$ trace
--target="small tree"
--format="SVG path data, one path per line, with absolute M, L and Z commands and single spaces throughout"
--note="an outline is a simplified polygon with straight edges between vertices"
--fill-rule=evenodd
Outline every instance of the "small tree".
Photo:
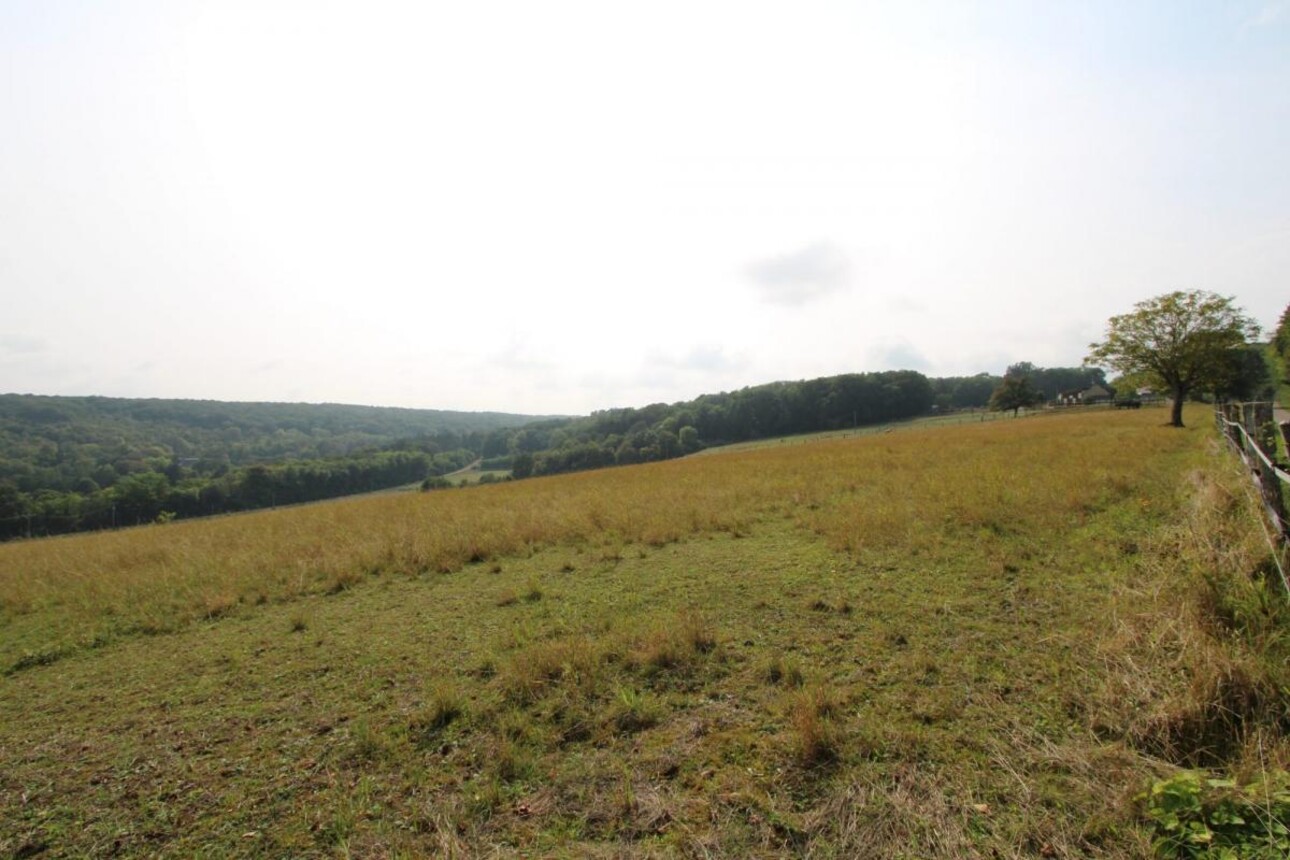
M 1231 367 L 1230 354 L 1258 335 L 1258 325 L 1232 304 L 1234 299 L 1203 291 L 1176 291 L 1137 303 L 1133 312 L 1110 318 L 1104 341 L 1091 344 L 1085 364 L 1106 364 L 1124 374 L 1144 374 L 1160 387 L 1168 389 L 1173 399 L 1171 426 L 1182 427 L 1182 405 L 1188 395 L 1195 391 L 1213 389 L 1224 381 Z
M 1020 408 L 1029 407 L 1042 401 L 1042 394 L 1033 388 L 1028 375 L 1013 372 L 1013 368 L 1009 368 L 1009 373 L 991 395 L 989 406 L 994 411 L 1012 410 L 1015 418 Z

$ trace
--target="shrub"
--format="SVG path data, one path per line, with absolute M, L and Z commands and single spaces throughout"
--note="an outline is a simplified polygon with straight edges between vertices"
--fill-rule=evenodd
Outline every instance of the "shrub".
M 1153 848 L 1159 856 L 1173 858 L 1239 858 L 1278 858 L 1290 856 L 1290 773 L 1275 772 L 1254 783 L 1241 787 L 1231 780 L 1206 778 L 1196 771 L 1185 771 L 1174 777 L 1154 783 L 1145 795 L 1146 814 L 1154 826 Z

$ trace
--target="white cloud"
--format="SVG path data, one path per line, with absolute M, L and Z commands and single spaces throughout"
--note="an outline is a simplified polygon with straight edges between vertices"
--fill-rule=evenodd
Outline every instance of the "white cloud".
M 748 359 L 741 355 L 730 355 L 723 347 L 714 345 L 701 345 L 693 348 L 678 357 L 656 353 L 649 357 L 646 364 L 680 370 L 707 374 L 728 372 L 742 369 L 748 366 Z
M 27 355 L 45 352 L 48 348 L 48 342 L 43 338 L 14 333 L 0 333 L 0 355 L 8 356 Z
M 506 347 L 490 356 L 486 363 L 490 367 L 509 372 L 539 372 L 550 371 L 554 369 L 553 362 L 534 356 L 531 349 L 524 343 L 519 340 L 512 340 Z
M 885 297 L 885 306 L 888 311 L 906 315 L 926 315 L 929 311 L 927 304 L 917 298 L 907 294 L 890 294 Z
M 1278 0 L 1278 2 L 1265 3 L 1258 12 L 1244 23 L 1242 29 L 1260 28 L 1269 26 L 1282 17 L 1290 7 L 1290 3 L 1285 0 Z
M 882 343 L 870 351 L 870 357 L 874 364 L 874 370 L 907 370 L 926 371 L 932 366 L 927 357 L 908 340 L 900 339 Z
M 788 253 L 754 262 L 747 267 L 746 275 L 767 302 L 787 306 L 802 306 L 849 286 L 852 281 L 852 264 L 846 253 L 834 243 L 819 242 Z

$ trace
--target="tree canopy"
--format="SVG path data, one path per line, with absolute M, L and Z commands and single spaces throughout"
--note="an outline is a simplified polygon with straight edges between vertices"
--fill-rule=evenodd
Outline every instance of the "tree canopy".
M 1041 402 L 1043 398 L 1042 393 L 1034 388 L 1028 375 L 1023 373 L 1013 373 L 1012 368 L 992 394 L 989 403 L 991 409 L 997 411 L 1011 411 L 1016 415 L 1019 409 L 1029 407 Z
M 1281 316 L 1272 338 L 1271 344 L 1274 353 L 1281 364 L 1282 374 L 1281 379 L 1285 382 L 1290 381 L 1290 305 L 1288 305 Z
M 1085 362 L 1104 364 L 1124 374 L 1141 374 L 1172 393 L 1173 401 L 1171 425 L 1182 427 L 1182 403 L 1193 391 L 1215 391 L 1231 376 L 1232 354 L 1258 335 L 1258 325 L 1233 304 L 1233 299 L 1205 291 L 1175 291 L 1137 303 L 1132 312 L 1109 319 L 1105 340 L 1091 344 Z

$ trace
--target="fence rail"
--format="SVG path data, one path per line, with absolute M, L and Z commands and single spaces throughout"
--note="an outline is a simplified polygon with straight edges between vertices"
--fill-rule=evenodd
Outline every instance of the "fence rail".
M 1278 426 L 1273 404 L 1264 402 L 1250 403 L 1219 403 L 1216 408 L 1216 422 L 1219 430 L 1244 462 L 1258 491 L 1266 513 L 1276 533 L 1276 554 L 1283 584 L 1290 593 L 1290 583 L 1279 563 L 1280 551 L 1290 539 L 1290 514 L 1287 510 L 1287 498 L 1290 494 L 1290 474 L 1276 460 L 1278 453 L 1277 436 L 1290 448 L 1290 424 Z

